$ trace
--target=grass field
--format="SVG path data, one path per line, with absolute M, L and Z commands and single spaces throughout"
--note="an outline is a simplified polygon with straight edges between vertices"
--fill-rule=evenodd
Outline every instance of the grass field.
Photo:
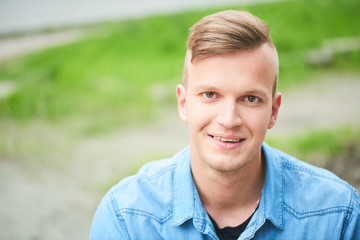
M 0 118 L 24 122 L 41 119 L 55 123 L 67 121 L 76 123 L 82 133 L 93 133 L 120 126 L 126 123 L 152 118 L 154 109 L 160 104 L 165 104 L 174 100 L 173 93 L 175 85 L 181 82 L 183 60 L 186 49 L 186 39 L 189 27 L 203 16 L 216 11 L 229 8 L 244 9 L 236 6 L 211 10 L 150 17 L 145 19 L 115 23 L 103 23 L 101 29 L 83 40 L 9 61 L 0 65 L 0 80 L 13 80 L 18 88 L 15 93 L 0 102 Z M 295 86 L 308 79 L 314 74 L 331 69 L 355 71 L 360 64 L 360 52 L 355 52 L 338 56 L 332 65 L 324 67 L 312 67 L 307 65 L 304 57 L 307 50 L 320 47 L 324 39 L 359 36 L 360 32 L 358 14 L 360 7 L 358 1 L 322 0 L 313 1 L 305 0 L 253 5 L 246 8 L 266 21 L 271 28 L 272 36 L 280 54 L 280 89 Z M 163 90 L 157 92 L 153 85 L 159 86 L 164 85 Z
M 353 145 L 360 146 L 360 129 L 354 129 L 347 127 L 340 127 L 340 128 L 329 130 L 315 130 L 298 135 L 293 136 L 290 138 L 285 139 L 284 137 L 276 137 L 272 136 L 267 138 L 267 143 L 276 148 L 281 149 L 286 152 L 291 153 L 295 156 L 300 159 L 305 159 L 309 160 L 315 157 L 320 157 L 324 159 L 331 158 L 335 156 L 344 154 L 349 146 Z

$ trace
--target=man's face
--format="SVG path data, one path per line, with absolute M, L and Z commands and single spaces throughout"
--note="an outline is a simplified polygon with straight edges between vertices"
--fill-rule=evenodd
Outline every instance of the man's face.
M 275 123 L 282 96 L 278 92 L 273 98 L 272 90 L 277 72 L 274 59 L 274 51 L 269 45 L 265 44 L 255 50 L 246 51 L 210 57 L 197 62 L 193 64 L 187 61 L 187 83 L 185 89 L 181 84 L 177 88 L 178 106 L 181 119 L 189 124 L 190 138 L 191 158 L 199 166 L 210 167 L 221 172 L 231 173 L 235 172 L 253 160 L 261 158 L 261 146 L 266 134 L 267 129 L 272 128 Z

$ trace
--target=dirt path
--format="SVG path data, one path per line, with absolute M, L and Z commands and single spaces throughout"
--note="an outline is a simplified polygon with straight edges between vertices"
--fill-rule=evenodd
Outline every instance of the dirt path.
M 274 129 L 270 131 L 270 134 L 292 134 L 307 131 L 313 129 L 330 129 L 339 126 L 348 126 L 360 127 L 360 109 L 358 105 L 360 94 L 360 74 L 349 74 L 329 73 L 302 87 L 294 89 L 283 93 L 281 106 L 278 120 Z
M 19 56 L 27 54 L 38 51 L 42 49 L 51 47 L 56 46 L 77 40 L 83 37 L 86 33 L 86 31 L 78 29 L 69 29 L 71 30 L 66 30 L 49 33 L 44 33 L 31 35 L 27 35 L 16 37 L 0 38 L 0 63 L 6 60 Z

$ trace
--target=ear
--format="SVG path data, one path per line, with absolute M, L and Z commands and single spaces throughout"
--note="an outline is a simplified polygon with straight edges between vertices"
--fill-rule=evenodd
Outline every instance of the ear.
M 183 85 L 179 84 L 176 89 L 176 93 L 178 106 L 178 112 L 181 120 L 185 122 L 187 122 L 186 102 L 186 90 Z
M 279 109 L 281 104 L 281 93 L 276 93 L 272 101 L 272 112 L 270 120 L 269 119 L 268 129 L 270 129 L 274 126 L 277 119 L 278 113 L 279 113 Z

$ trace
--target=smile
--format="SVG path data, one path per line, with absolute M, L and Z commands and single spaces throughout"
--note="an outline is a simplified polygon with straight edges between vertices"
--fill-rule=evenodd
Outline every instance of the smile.
M 237 143 L 242 141 L 245 139 L 234 139 L 226 138 L 218 137 L 210 135 L 213 139 L 228 143 Z

